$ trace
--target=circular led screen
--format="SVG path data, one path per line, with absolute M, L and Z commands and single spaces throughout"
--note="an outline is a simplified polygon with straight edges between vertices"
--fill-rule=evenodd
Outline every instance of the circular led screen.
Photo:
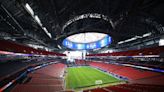
M 80 50 L 88 50 L 95 49 L 99 48 L 104 47 L 111 43 L 112 39 L 109 35 L 101 33 L 79 33 L 81 34 L 77 34 L 70 36 L 63 40 L 62 44 L 66 47 L 71 49 Z

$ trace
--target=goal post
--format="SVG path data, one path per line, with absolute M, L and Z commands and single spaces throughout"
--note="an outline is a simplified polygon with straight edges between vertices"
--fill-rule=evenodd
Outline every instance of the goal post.
M 103 83 L 102 80 L 97 80 L 96 79 L 95 84 L 102 84 Z

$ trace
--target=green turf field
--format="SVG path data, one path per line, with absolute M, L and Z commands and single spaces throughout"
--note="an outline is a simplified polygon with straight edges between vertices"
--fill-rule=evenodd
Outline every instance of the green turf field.
M 69 89 L 76 89 L 84 87 L 93 86 L 97 85 L 95 83 L 96 80 L 102 80 L 103 85 L 105 83 L 110 83 L 119 82 L 120 80 L 109 75 L 99 70 L 88 66 L 89 67 L 85 66 L 81 66 L 83 67 L 73 67 L 67 68 L 67 74 L 65 78 L 66 84 L 66 88 Z

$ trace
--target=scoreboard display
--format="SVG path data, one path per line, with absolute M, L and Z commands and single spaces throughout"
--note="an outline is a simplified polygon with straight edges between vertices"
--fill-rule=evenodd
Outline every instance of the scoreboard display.
M 88 50 L 95 49 L 107 46 L 107 45 L 111 44 L 112 40 L 113 39 L 109 36 L 107 36 L 102 39 L 95 42 L 87 43 L 78 43 L 72 42 L 66 39 L 64 39 L 62 44 L 66 47 L 71 49 L 80 50 Z

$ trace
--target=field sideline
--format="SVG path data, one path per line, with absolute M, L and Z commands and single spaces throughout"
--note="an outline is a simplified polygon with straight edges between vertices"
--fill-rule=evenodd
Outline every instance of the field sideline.
M 106 74 L 106 73 L 94 68 L 87 66 L 83 66 L 81 67 L 71 67 L 67 68 L 67 74 L 65 78 L 66 85 L 66 89 L 74 89 L 83 88 L 91 86 L 95 86 L 96 85 L 95 82 L 100 80 L 101 82 L 102 80 L 102 84 L 108 84 L 122 81 L 114 77 L 109 75 L 110 74 Z

